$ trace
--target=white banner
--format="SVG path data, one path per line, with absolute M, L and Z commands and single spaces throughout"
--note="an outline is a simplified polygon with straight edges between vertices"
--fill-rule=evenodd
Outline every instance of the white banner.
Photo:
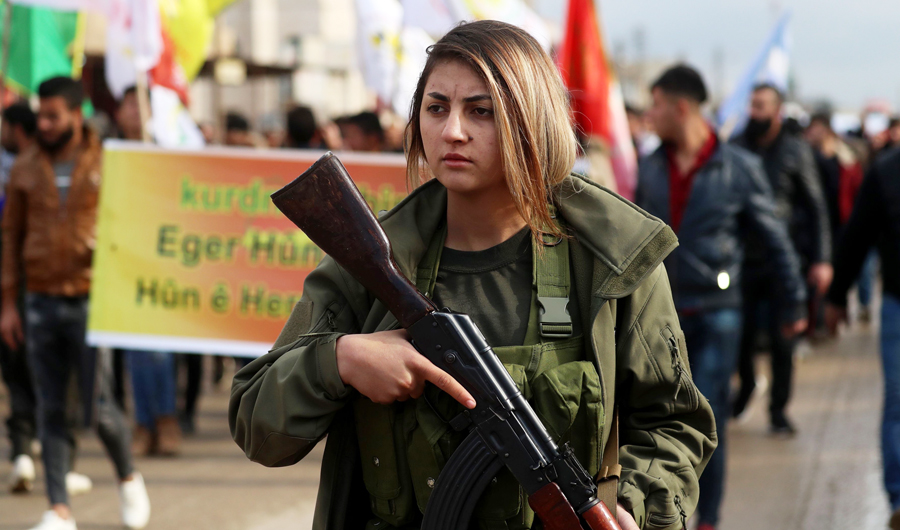
M 157 64 L 163 49 L 159 6 L 157 0 L 109 0 L 105 66 L 106 80 L 110 90 L 116 99 L 120 99 L 127 88 L 136 85 L 138 71 L 147 72 Z

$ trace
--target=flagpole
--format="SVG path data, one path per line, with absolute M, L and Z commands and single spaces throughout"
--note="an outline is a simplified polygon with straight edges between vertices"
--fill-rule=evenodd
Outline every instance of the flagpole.
M 12 7 L 9 0 L 7 0 L 2 2 L 4 7 L 3 20 L 2 58 L 0 58 L 0 110 L 2 110 L 6 95 L 6 81 L 9 55 L 10 33 Z M 2 132 L 3 123 L 2 116 L 0 114 L 0 132 Z
M 149 130 L 150 108 L 148 93 L 148 87 L 147 72 L 137 69 L 136 84 L 136 88 L 141 125 L 142 137 L 142 142 L 150 142 L 151 138 Z

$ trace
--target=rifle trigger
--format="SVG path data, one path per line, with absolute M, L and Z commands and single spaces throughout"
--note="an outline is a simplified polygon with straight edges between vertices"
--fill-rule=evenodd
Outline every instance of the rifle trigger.
M 460 413 L 450 420 L 449 424 L 453 430 L 458 432 L 462 431 L 468 427 L 472 422 L 472 421 L 468 413 L 465 411 Z

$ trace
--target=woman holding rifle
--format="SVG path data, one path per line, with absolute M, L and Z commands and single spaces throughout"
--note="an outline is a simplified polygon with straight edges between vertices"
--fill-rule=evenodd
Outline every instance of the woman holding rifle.
M 552 60 L 534 39 L 521 29 L 494 20 L 459 25 L 432 47 L 415 93 L 405 141 L 411 195 L 380 220 L 401 270 L 438 306 L 467 314 L 474 320 L 554 440 L 568 443 L 589 473 L 599 479 L 618 475 L 617 518 L 622 528 L 682 528 L 698 502 L 697 479 L 716 444 L 713 413 L 692 382 L 685 348 L 662 260 L 678 244 L 671 230 L 622 198 L 570 172 L 575 160 L 576 144 L 566 92 Z M 304 295 L 271 352 L 243 368 L 234 379 L 229 415 L 233 437 L 251 459 L 268 466 L 293 465 L 328 434 L 313 528 L 418 529 L 438 474 L 466 434 L 453 428 L 455 419 L 475 401 L 461 385 L 418 353 L 387 309 L 327 256 L 304 283 Z M 472 528 L 524 529 L 541 527 L 517 482 L 504 468 L 482 496 L 473 516 Z M 619 474 L 603 452 L 607 445 L 618 451 Z

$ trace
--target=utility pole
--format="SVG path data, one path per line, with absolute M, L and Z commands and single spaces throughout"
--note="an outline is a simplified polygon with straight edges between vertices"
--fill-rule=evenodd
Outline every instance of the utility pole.
M 719 105 L 723 100 L 725 96 L 725 56 L 724 49 L 721 45 L 717 45 L 713 51 L 713 56 L 712 60 L 714 87 L 713 97 L 715 105 Z
M 635 79 L 636 89 L 635 91 L 638 95 L 638 99 L 642 107 L 646 107 L 646 92 L 645 88 L 646 80 L 646 32 L 644 26 L 637 26 L 634 31 L 633 37 L 635 52 Z

